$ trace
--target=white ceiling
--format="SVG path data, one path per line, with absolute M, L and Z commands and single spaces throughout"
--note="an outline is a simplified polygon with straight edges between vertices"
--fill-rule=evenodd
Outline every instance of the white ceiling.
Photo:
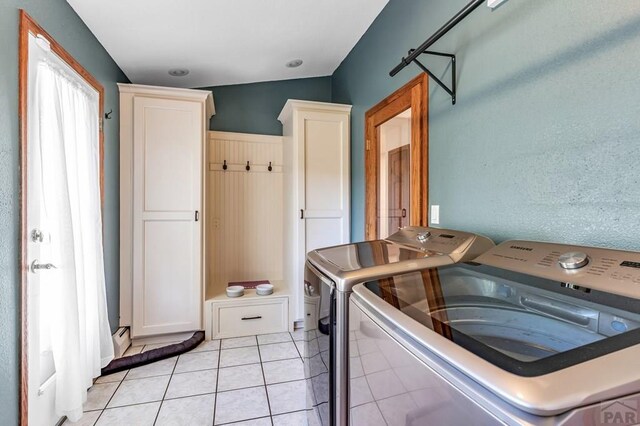
M 200 87 L 331 75 L 384 7 L 389 0 L 132 0 L 67 0 L 133 83 L 185 87 Z M 187 68 L 191 73 L 184 77 L 168 76 L 168 69 Z M 284 63 L 297 58 L 304 60 L 304 65 L 294 69 L 286 68 Z

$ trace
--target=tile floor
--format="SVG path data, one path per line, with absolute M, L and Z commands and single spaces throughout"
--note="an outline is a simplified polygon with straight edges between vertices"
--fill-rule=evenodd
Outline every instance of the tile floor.
M 299 349 L 303 333 L 277 333 L 273 334 L 209 341 L 205 341 L 194 350 L 176 357 L 108 376 L 100 377 L 89 390 L 83 418 L 77 424 L 66 421 L 65 425 L 137 425 L 170 425 L 181 426 L 214 425 L 297 426 L 306 424 L 305 415 L 305 384 L 302 358 Z M 159 346 L 149 345 L 145 347 L 130 348 L 129 354 L 140 352 Z

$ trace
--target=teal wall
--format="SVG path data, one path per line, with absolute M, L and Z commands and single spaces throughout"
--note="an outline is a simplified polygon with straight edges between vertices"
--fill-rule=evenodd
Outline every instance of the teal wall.
M 445 93 L 432 82 L 430 92 L 430 204 L 441 204 L 441 225 L 484 233 L 498 241 L 515 237 L 611 246 L 640 250 L 640 166 L 640 80 L 640 3 L 635 0 L 608 2 L 577 0 L 512 0 L 492 13 L 483 6 L 433 47 L 458 54 L 458 105 L 452 106 Z M 128 81 L 111 58 L 64 0 L 1 0 L 0 7 L 0 224 L 0 407 L 4 424 L 18 423 L 19 273 L 18 197 L 19 191 L 17 98 L 18 7 L 24 8 L 78 59 L 106 88 L 105 109 L 115 111 L 105 127 L 105 253 L 110 321 L 115 328 L 118 316 L 118 101 L 116 81 Z M 465 4 L 468 0 L 392 0 L 331 77 L 213 87 L 217 110 L 210 127 L 216 130 L 271 134 L 282 134 L 277 117 L 287 98 L 352 103 L 352 239 L 363 239 L 364 194 L 363 121 L 365 111 L 419 73 L 413 64 L 392 79 L 388 74 L 410 47 L 416 47 Z M 445 59 L 424 58 L 436 73 L 448 79 Z
M 211 120 L 210 126 L 211 130 L 274 135 L 282 135 L 282 127 L 277 118 L 288 99 L 310 100 L 327 102 L 331 102 L 331 77 L 321 77 L 256 83 L 224 86 L 209 87 L 204 90 L 212 90 L 216 109 L 216 113 Z
M 1 424 L 11 425 L 18 424 L 20 311 L 19 260 L 19 153 L 17 97 L 18 93 L 18 38 L 19 8 L 23 8 L 79 61 L 91 73 L 105 86 L 105 111 L 113 110 L 112 120 L 105 122 L 105 196 L 104 217 L 105 239 L 104 243 L 109 315 L 112 328 L 118 324 L 119 293 L 118 284 L 119 272 L 118 241 L 118 201 L 119 123 L 117 81 L 129 81 L 65 0 L 1 0 L 0 5 L 0 87 L 0 412 L 2 416 Z
M 433 50 L 457 53 L 459 93 L 457 105 L 453 106 L 444 91 L 431 80 L 429 126 L 430 148 L 430 204 L 440 204 L 441 226 L 476 231 L 499 241 L 511 238 L 538 239 L 640 250 L 640 43 L 640 3 L 636 0 L 600 1 L 570 0 L 511 0 L 493 12 L 482 6 L 433 46 Z M 363 153 L 363 119 L 365 111 L 420 72 L 416 65 L 410 65 L 393 79 L 387 75 L 409 48 L 416 48 L 469 0 L 391 0 L 333 75 L 333 102 L 352 103 L 352 239 L 363 239 L 364 186 Z M 448 82 L 444 58 L 424 58 L 424 62 Z

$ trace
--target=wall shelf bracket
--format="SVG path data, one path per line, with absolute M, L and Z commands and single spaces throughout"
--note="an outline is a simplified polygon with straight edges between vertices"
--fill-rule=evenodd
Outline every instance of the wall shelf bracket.
M 416 49 L 410 49 L 407 58 L 403 57 L 399 64 L 389 72 L 390 77 L 394 76 L 411 63 L 414 62 L 426 73 L 438 83 L 452 98 L 452 104 L 455 105 L 456 101 L 456 60 L 455 55 L 431 51 L 427 50 L 436 42 L 470 14 L 473 11 L 479 7 L 486 0 L 471 0 L 467 5 L 441 27 Z M 449 57 L 451 60 L 452 81 L 451 88 L 448 87 L 430 71 L 417 59 L 422 54 L 426 54 Z
M 436 76 L 417 59 L 413 59 L 413 63 L 414 62 L 426 73 L 444 90 L 451 96 L 452 100 L 452 105 L 456 105 L 456 56 L 453 54 L 431 51 L 425 51 L 421 53 L 424 54 L 438 56 L 450 58 L 451 64 L 451 86 L 449 87 Z M 409 56 L 416 50 L 414 49 L 409 50 Z

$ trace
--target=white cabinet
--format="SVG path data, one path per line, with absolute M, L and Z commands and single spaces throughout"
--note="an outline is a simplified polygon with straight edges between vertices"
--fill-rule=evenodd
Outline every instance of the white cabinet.
M 284 150 L 284 262 L 285 280 L 292 296 L 290 309 L 291 319 L 300 320 L 303 315 L 303 299 L 304 265 L 306 253 L 316 248 L 348 243 L 350 239 L 350 105 L 345 105 L 295 100 L 288 100 L 278 118 L 283 124 Z
M 120 84 L 121 118 L 121 319 L 120 326 L 131 326 L 132 338 L 197 330 L 202 328 L 203 280 L 203 164 L 206 129 L 214 108 L 211 93 L 203 91 Z

